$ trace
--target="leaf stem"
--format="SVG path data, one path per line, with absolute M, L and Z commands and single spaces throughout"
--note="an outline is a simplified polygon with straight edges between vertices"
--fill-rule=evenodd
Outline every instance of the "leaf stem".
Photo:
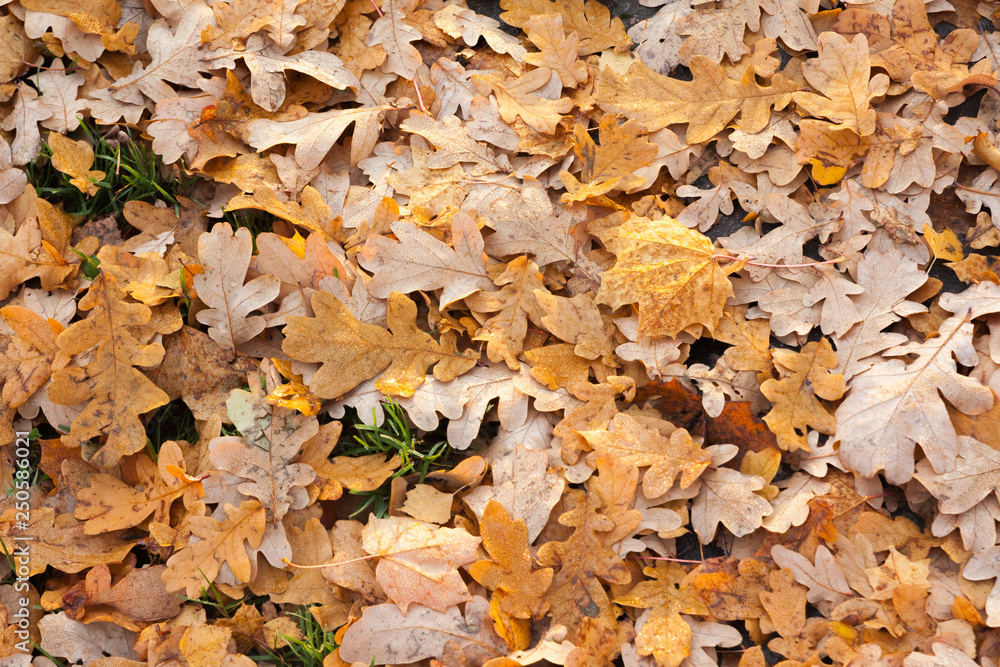
M 813 268 L 819 266 L 838 263 L 846 261 L 846 257 L 840 257 L 830 260 L 796 264 L 771 264 L 755 262 L 752 258 L 743 258 L 726 255 L 713 255 L 712 259 L 721 259 L 740 262 L 746 265 L 767 268 L 785 269 L 798 268 Z

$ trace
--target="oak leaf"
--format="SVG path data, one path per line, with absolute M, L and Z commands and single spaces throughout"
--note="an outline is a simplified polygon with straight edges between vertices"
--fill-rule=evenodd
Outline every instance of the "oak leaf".
M 91 170 L 94 160 L 94 150 L 85 140 L 75 141 L 55 132 L 49 134 L 48 142 L 52 152 L 52 166 L 59 171 L 70 176 L 70 183 L 82 192 L 93 197 L 99 190 L 97 183 L 105 179 L 105 172 L 100 170 Z
M 127 240 L 121 245 L 121 249 L 133 253 L 137 246 L 149 243 L 168 234 L 178 243 L 187 255 L 194 257 L 198 255 L 198 242 L 201 234 L 207 231 L 206 212 L 192 200 L 182 197 L 178 199 L 179 207 L 178 212 L 171 208 L 158 208 L 147 202 L 133 200 L 125 203 L 122 212 L 127 222 L 141 233 Z
M 64 328 L 57 320 L 45 318 L 34 311 L 22 306 L 8 305 L 0 310 L 0 318 L 12 331 L 14 335 L 0 339 L 0 377 L 3 381 L 2 399 L 5 406 L 18 408 L 46 383 L 53 372 L 62 369 L 70 363 L 70 356 L 58 349 L 57 336 Z
M 119 23 L 122 17 L 122 9 L 119 3 L 112 0 L 88 0 L 84 2 L 72 2 L 65 0 L 29 0 L 25 8 L 35 11 L 69 18 L 83 33 L 98 35 L 104 47 L 112 51 L 122 51 L 131 56 L 135 54 L 135 48 L 132 44 L 140 27 L 135 23 L 127 23 L 119 28 Z
M 744 34 L 747 27 L 754 32 L 759 31 L 761 24 L 761 6 L 774 10 L 774 3 L 767 0 L 753 0 L 745 2 L 738 0 L 723 0 L 709 7 L 701 7 L 688 13 L 676 24 L 675 31 L 678 35 L 688 36 L 678 52 L 681 62 L 688 63 L 694 54 L 702 54 L 718 64 L 725 55 L 734 63 L 741 60 L 750 50 L 744 41 Z
M 214 48 L 230 47 L 239 43 L 261 30 L 266 31 L 276 45 L 286 49 L 292 46 L 295 40 L 294 30 L 298 27 L 305 25 L 306 19 L 296 13 L 297 8 L 304 0 L 235 0 L 231 3 L 221 2 L 213 2 L 212 7 L 216 20 L 216 25 L 206 25 L 201 34 L 202 42 Z
M 90 536 L 137 526 L 151 516 L 153 521 L 169 523 L 171 506 L 176 499 L 184 497 L 186 506 L 191 501 L 204 495 L 200 479 L 188 476 L 185 472 L 186 465 L 180 448 L 176 442 L 169 441 L 162 444 L 155 464 L 147 458 L 141 458 L 136 464 L 135 474 L 139 482 L 138 488 L 134 488 L 113 475 L 98 474 L 91 478 L 89 487 L 78 491 L 74 516 L 78 519 L 85 521 L 85 533 Z
M 900 484 L 912 478 L 914 463 L 914 446 L 919 444 L 936 472 L 945 473 L 953 469 L 957 448 L 957 438 L 940 393 L 962 413 L 973 415 L 989 410 L 995 400 L 991 390 L 978 382 L 957 372 L 956 359 L 965 365 L 974 366 L 978 356 L 971 342 L 972 324 L 961 317 L 951 317 L 940 325 L 938 337 L 919 343 L 908 343 L 891 348 L 882 353 L 889 356 L 915 355 L 916 359 L 908 364 L 901 359 L 891 359 L 878 363 L 854 377 L 850 392 L 835 414 L 837 425 L 835 438 L 840 441 L 839 457 L 850 470 L 869 477 L 883 469 L 889 483 Z
M 759 593 L 761 606 L 765 609 L 768 618 L 781 636 L 788 639 L 794 639 L 801 633 L 806 621 L 807 588 L 795 581 L 793 572 L 786 568 L 769 573 L 769 591 L 763 591 Z
M 387 459 L 381 453 L 363 456 L 338 456 L 333 458 L 330 466 L 324 470 L 325 476 L 333 482 L 352 491 L 364 492 L 377 490 L 402 465 L 398 454 L 392 456 Z
M 746 312 L 743 308 L 727 308 L 722 319 L 713 334 L 715 339 L 731 345 L 723 354 L 730 368 L 739 371 L 754 371 L 770 375 L 774 365 L 769 345 L 770 335 L 770 328 L 767 323 L 761 320 L 749 320 L 745 318 Z
M 673 336 L 693 325 L 702 325 L 711 332 L 720 321 L 725 300 L 734 293 L 725 272 L 716 259 L 711 241 L 696 231 L 687 229 L 669 217 L 658 220 L 631 216 L 618 227 L 600 232 L 601 239 L 617 259 L 613 267 L 601 275 L 601 285 L 595 301 L 617 308 L 637 302 L 640 318 L 638 336 Z
M 760 594 L 767 589 L 770 567 L 760 560 L 752 559 L 717 558 L 707 559 L 688 574 L 681 583 L 682 588 L 687 590 L 688 594 L 704 603 L 710 614 L 718 620 L 729 621 L 740 619 L 751 619 L 764 617 L 766 613 L 760 600 Z
M 680 614 L 702 614 L 708 611 L 697 598 L 684 590 L 676 587 L 685 576 L 685 572 L 675 565 L 659 564 L 655 567 L 647 567 L 642 571 L 650 578 L 640 582 L 625 595 L 617 597 L 615 602 L 626 606 L 651 609 L 651 613 L 645 620 L 636 638 L 636 648 L 640 655 L 652 655 L 660 667 L 678 667 L 690 654 L 692 630 Z
M 548 611 L 549 603 L 543 597 L 552 580 L 553 572 L 551 568 L 536 570 L 532 567 L 527 526 L 522 519 L 513 520 L 501 503 L 491 500 L 483 511 L 480 521 L 480 533 L 483 539 L 483 545 L 493 560 L 480 560 L 470 564 L 469 571 L 473 578 L 491 591 L 502 591 L 507 594 L 501 598 L 500 607 L 506 613 L 518 619 L 540 618 Z
M 529 127 L 537 132 L 550 135 L 555 133 L 556 127 L 564 114 L 568 113 L 573 107 L 573 100 L 563 97 L 553 100 L 532 93 L 548 83 L 552 74 L 549 68 L 541 67 L 524 74 L 512 81 L 501 79 L 491 74 L 474 74 L 471 79 L 481 95 L 488 95 L 491 90 L 498 101 L 501 118 L 508 124 L 514 123 L 518 117 Z
M 814 563 L 802 555 L 777 544 L 771 550 L 771 554 L 778 566 L 791 569 L 797 582 L 808 587 L 807 600 L 810 604 L 817 604 L 821 602 L 838 603 L 851 596 L 852 592 L 840 568 L 827 547 L 822 545 L 818 547 L 815 554 Z
M 882 331 L 887 327 L 902 317 L 925 311 L 925 306 L 907 300 L 907 296 L 924 284 L 927 278 L 915 262 L 895 250 L 883 251 L 872 249 L 865 253 L 858 265 L 857 282 L 864 290 L 854 303 L 862 319 L 844 334 L 832 337 L 837 347 L 838 369 L 847 381 L 859 372 L 869 368 L 875 361 L 875 355 L 906 340 L 901 334 Z M 882 279 L 889 271 L 895 278 L 891 281 Z
M 632 44 L 626 33 L 621 18 L 611 18 L 609 9 L 597 0 L 501 0 L 500 7 L 506 11 L 499 17 L 510 25 L 525 28 L 534 16 L 557 14 L 561 16 L 567 32 L 575 32 L 580 40 L 578 55 L 582 56 L 600 52 L 612 48 L 620 52 L 626 51 Z
M 23 82 L 18 82 L 17 95 L 12 109 L 0 123 L 0 127 L 8 132 L 13 130 L 17 133 L 10 145 L 12 163 L 19 166 L 29 164 L 42 149 L 42 142 L 40 133 L 38 129 L 38 122 L 51 118 L 52 112 L 39 101 L 37 92 Z
M 459 211 L 452 218 L 452 248 L 408 221 L 399 221 L 392 224 L 392 230 L 399 242 L 394 242 L 381 235 L 370 236 L 359 254 L 359 264 L 375 274 L 367 287 L 371 294 L 379 298 L 386 298 L 390 292 L 442 289 L 439 306 L 444 307 L 476 291 L 492 289 L 493 284 L 486 272 L 482 236 L 472 217 Z
M 934 656 L 923 653 L 911 653 L 904 658 L 903 667 L 973 667 L 976 663 L 967 653 L 960 649 L 942 642 L 934 642 L 930 645 Z
M 832 129 L 849 129 L 861 136 L 871 135 L 875 130 L 876 113 L 870 106 L 872 98 L 884 95 L 888 89 L 889 77 L 881 73 L 871 77 L 868 53 L 868 42 L 863 34 L 856 35 L 850 43 L 842 36 L 836 33 L 823 33 L 818 40 L 819 58 L 807 62 L 803 67 L 803 74 L 807 81 L 825 96 L 807 92 L 796 92 L 793 96 L 794 101 L 810 114 L 827 118 L 837 123 Z
M 543 289 L 536 289 L 535 298 L 538 304 L 546 314 L 540 318 L 542 324 L 556 337 L 574 345 L 574 353 L 584 359 L 594 360 L 601 359 L 605 364 L 614 365 L 614 327 L 610 318 L 599 310 L 591 294 L 579 294 L 571 298 L 556 296 Z
M 443 381 L 452 379 L 475 365 L 475 360 L 437 342 L 415 325 L 416 305 L 398 291 L 389 294 L 389 331 L 378 326 L 358 322 L 342 303 L 328 292 L 317 291 L 311 299 L 316 318 L 289 317 L 282 349 L 294 359 L 324 363 L 309 382 L 310 391 L 323 398 L 339 397 L 365 380 L 384 372 L 376 385 L 379 389 L 401 396 L 409 396 L 419 387 L 429 366 L 435 364 L 434 376 Z
M 440 123 L 428 116 L 414 113 L 400 125 L 400 129 L 424 137 L 437 149 L 426 164 L 433 169 L 445 169 L 459 163 L 473 164 L 468 173 L 473 176 L 497 172 L 508 172 L 512 170 L 507 157 L 474 139 L 469 133 L 472 128 L 471 122 L 464 125 L 454 116 L 445 116 Z
M 394 517 L 382 519 L 372 517 L 362 532 L 362 546 L 369 554 L 381 557 L 375 571 L 376 579 L 386 593 L 398 606 L 405 616 L 410 605 L 415 603 L 443 612 L 450 606 L 473 599 L 456 568 L 475 561 L 477 547 L 482 540 L 459 528 L 443 528 L 408 518 Z
M 493 622 L 489 615 L 489 603 L 482 597 L 476 596 L 466 603 L 464 615 L 456 605 L 440 611 L 419 606 L 404 614 L 395 604 L 374 605 L 365 608 L 360 619 L 350 625 L 344 633 L 338 653 L 341 660 L 351 663 L 359 661 L 378 665 L 411 663 L 443 654 L 448 643 L 453 642 L 463 649 L 468 665 L 478 667 L 488 660 L 506 655 L 509 650 L 505 642 L 493 631 Z
M 516 60 L 521 62 L 527 50 L 515 38 L 499 29 L 500 23 L 492 18 L 478 14 L 470 9 L 464 9 L 456 5 L 450 4 L 434 13 L 434 24 L 452 38 L 460 37 L 468 46 L 475 46 L 481 36 L 492 50 L 500 54 L 508 54 Z
M 196 419 L 203 420 L 217 414 L 225 423 L 230 420 L 226 410 L 226 402 L 230 392 L 244 385 L 248 374 L 257 368 L 257 364 L 250 358 L 240 353 L 236 354 L 234 359 L 208 335 L 187 325 L 165 340 L 164 361 L 159 367 L 149 373 L 149 377 L 168 394 L 170 400 L 180 397 Z
M 358 593 L 364 601 L 370 604 L 385 602 L 386 596 L 375 577 L 375 564 L 366 557 L 370 555 L 362 548 L 361 537 L 364 527 L 361 523 L 351 520 L 338 520 L 329 532 L 334 554 L 326 564 L 332 566 L 321 569 L 324 578 L 329 584 L 339 586 Z M 396 605 L 387 605 L 394 608 L 397 614 L 403 616 Z
M 789 103 L 798 86 L 778 73 L 767 87 L 757 83 L 753 66 L 746 68 L 740 80 L 731 79 L 724 69 L 703 55 L 694 55 L 688 64 L 694 80 L 686 81 L 665 77 L 639 62 L 634 63 L 623 77 L 606 67 L 602 69 L 598 79 L 598 103 L 604 111 L 624 115 L 643 124 L 651 132 L 676 123 L 687 123 L 686 140 L 690 145 L 706 141 L 725 128 L 731 120 L 740 114 L 739 128 L 748 133 L 755 133 L 767 127 L 771 109 L 781 110 Z
M 114 583 L 108 566 L 101 564 L 90 569 L 87 574 L 82 595 L 70 593 L 63 596 L 66 609 L 75 614 L 81 612 L 85 606 L 90 607 L 98 605 L 113 609 L 128 618 L 110 616 L 124 627 L 128 627 L 130 621 L 152 621 L 172 618 L 181 611 L 181 602 L 178 597 L 167 592 L 161 576 L 165 566 L 161 565 L 129 570 L 123 576 L 115 577 Z M 95 612 L 93 608 L 86 612 Z
M 778 533 L 784 533 L 794 526 L 802 525 L 808 518 L 810 510 L 809 502 L 815 497 L 826 495 L 832 488 L 829 483 L 821 481 L 815 477 L 797 471 L 789 478 L 776 482 L 775 486 L 781 490 L 776 497 L 770 499 L 774 512 L 765 518 L 762 525 L 767 530 Z
M 691 511 L 691 525 L 703 544 L 707 544 L 714 538 L 718 524 L 722 524 L 738 537 L 749 534 L 761 526 L 762 520 L 773 512 L 771 505 L 754 492 L 763 488 L 767 482 L 757 475 L 746 475 L 730 468 L 720 467 L 724 462 L 736 454 L 736 447 L 731 445 L 714 445 L 708 448 L 712 453 L 712 464 L 717 468 L 701 473 L 699 492 L 693 503 Z
M 283 49 L 261 35 L 250 35 L 243 50 L 220 51 L 214 56 L 222 61 L 234 58 L 242 58 L 251 74 L 250 85 L 250 96 L 256 105 L 268 112 L 278 112 L 286 98 L 285 72 L 297 72 L 337 89 L 360 86 L 356 77 L 338 57 L 326 51 L 310 50 L 285 54 Z M 254 120 L 253 116 L 245 118 L 245 123 Z M 218 107 L 213 122 L 219 118 Z M 285 5 L 292 4 L 285 0 Z M 240 92 L 245 95 L 240 85 Z M 254 110 L 251 105 L 247 110 Z
M 333 588 L 327 584 L 322 575 L 322 570 L 310 568 L 293 570 L 286 589 L 280 593 L 272 593 L 271 598 L 272 602 L 305 605 L 315 604 L 336 605 Z M 295 526 L 288 526 L 287 531 L 288 539 L 292 547 L 293 559 L 295 563 L 303 565 L 319 565 L 328 561 L 333 555 L 332 543 L 329 535 L 318 519 L 314 518 L 309 520 L 301 530 Z
M 490 503 L 499 503 L 514 520 L 525 522 L 529 541 L 534 542 L 548 521 L 551 510 L 558 503 L 566 484 L 558 475 L 548 472 L 547 457 L 543 452 L 529 449 L 520 443 L 509 453 L 492 463 L 493 485 L 481 485 L 464 496 L 463 500 L 480 520 Z
M 104 467 L 114 466 L 121 457 L 141 450 L 146 443 L 145 430 L 138 416 L 169 402 L 169 396 L 134 367 L 154 367 L 163 360 L 164 349 L 159 343 L 143 344 L 133 334 L 133 328 L 149 323 L 153 312 L 145 305 L 125 302 L 125 294 L 114 277 L 102 273 L 90 286 L 78 307 L 91 312 L 88 318 L 73 324 L 58 336 L 57 343 L 61 352 L 73 356 L 97 346 L 93 360 L 85 367 L 73 366 L 54 373 L 48 395 L 52 401 L 65 405 L 74 405 L 88 401 L 87 406 L 74 420 L 69 434 L 62 436 L 64 444 L 77 446 L 98 435 L 107 434 L 107 441 L 93 456 L 92 461 Z
M 472 339 L 487 341 L 486 353 L 490 361 L 497 362 L 502 360 L 513 370 L 518 370 L 520 366 L 518 358 L 522 353 L 529 320 L 538 327 L 544 313 L 534 294 L 535 290 L 544 289 L 543 278 L 538 266 L 526 256 L 521 256 L 508 263 L 503 273 L 496 277 L 493 282 L 501 290 L 476 292 L 465 297 L 465 303 L 473 313 L 497 313 L 484 320 Z
M 66 573 L 77 573 L 96 565 L 120 563 L 135 545 L 134 541 L 126 540 L 121 531 L 95 536 L 87 535 L 84 530 L 84 523 L 75 519 L 68 513 L 57 514 L 51 507 L 33 507 L 26 527 L 19 525 L 25 523 L 16 517 L 15 511 L 12 507 L 0 515 L 0 531 L 6 543 L 10 543 L 9 537 L 32 537 L 29 571 L 31 576 L 41 573 L 49 566 Z
M 496 232 L 486 239 L 485 249 L 493 257 L 531 253 L 539 266 L 565 261 L 576 265 L 574 269 L 576 277 L 582 274 L 595 282 L 600 268 L 586 257 L 587 243 L 576 234 L 572 233 L 574 226 L 584 221 L 571 210 L 561 209 L 553 205 L 543 187 L 538 182 L 529 181 L 519 194 L 502 198 L 492 205 L 486 216 L 486 224 Z
M 575 88 L 588 80 L 588 71 L 586 65 L 578 59 L 580 39 L 578 33 L 572 31 L 567 34 L 564 27 L 562 14 L 544 14 L 531 17 L 525 26 L 528 39 L 538 48 L 539 52 L 523 54 L 524 61 L 537 67 L 547 67 L 557 74 L 564 88 Z
M 61 612 L 45 615 L 38 621 L 41 634 L 40 648 L 54 656 L 64 657 L 74 662 L 78 661 L 84 664 L 96 664 L 108 659 L 105 654 L 119 656 L 118 660 L 124 661 L 128 658 L 137 658 L 138 656 L 133 649 L 136 633 L 108 622 L 100 622 L 85 624 L 68 616 L 66 612 Z
M 35 277 L 41 278 L 43 289 L 53 290 L 69 276 L 73 269 L 44 239 L 37 218 L 33 217 L 24 221 L 14 235 L 4 229 L 0 229 L 0 297 L 6 298 L 14 287 Z
M 938 37 L 930 25 L 924 3 L 919 0 L 896 0 L 890 17 L 862 8 L 849 8 L 839 16 L 832 30 L 845 35 L 865 34 L 872 51 L 872 65 L 885 69 L 894 81 L 908 83 L 936 98 L 944 97 L 949 88 L 961 86 L 978 71 L 977 67 L 970 70 L 967 64 L 978 43 L 976 31 L 965 28 L 950 32 L 943 42 L 939 44 Z
M 559 523 L 575 529 L 566 541 L 550 541 L 538 548 L 537 559 L 540 564 L 558 567 L 548 594 L 554 622 L 574 628 L 585 616 L 604 622 L 606 627 L 613 626 L 615 618 L 608 595 L 598 579 L 621 585 L 632 579 L 624 563 L 604 541 L 601 534 L 613 528 L 614 524 L 610 519 L 596 511 L 601 505 L 600 499 L 577 490 L 570 490 L 564 496 L 565 511 L 559 518 Z
M 200 596 L 202 589 L 217 577 L 223 564 L 227 565 L 234 575 L 241 581 L 248 582 L 251 577 L 251 562 L 248 554 L 247 545 L 253 554 L 260 546 L 264 535 L 266 520 L 264 510 L 256 500 L 246 500 L 238 507 L 225 503 L 226 520 L 222 522 L 206 516 L 193 517 L 189 522 L 189 529 L 192 535 L 200 539 L 173 554 L 167 561 L 167 568 L 162 575 L 168 591 L 185 591 L 185 595 L 192 597 Z
M 911 559 L 897 551 L 895 547 L 890 547 L 888 556 L 881 566 L 867 569 L 866 573 L 873 592 L 868 598 L 878 600 L 886 600 L 893 599 L 893 592 L 897 587 L 913 585 L 923 590 L 930 588 L 928 577 L 930 573 L 930 559 Z
M 581 431 L 580 433 L 594 449 L 594 453 L 587 457 L 592 466 L 599 457 L 610 457 L 625 463 L 641 467 L 650 466 L 643 477 L 642 488 L 646 498 L 660 497 L 669 491 L 679 475 L 678 487 L 683 489 L 692 485 L 712 462 L 711 454 L 694 443 L 685 429 L 675 429 L 668 439 L 655 429 L 644 425 L 628 414 L 618 413 L 612 420 L 610 430 Z
M 390 105 L 313 112 L 301 119 L 285 121 L 263 119 L 251 121 L 248 126 L 247 142 L 256 149 L 263 150 L 281 144 L 293 144 L 296 148 L 295 155 L 297 163 L 304 169 L 316 169 L 350 123 L 356 123 L 355 140 L 360 144 L 365 132 L 377 128 L 382 114 L 392 109 Z M 356 155 L 354 162 L 366 156 Z
M 12 201 L 24 193 L 27 182 L 27 177 L 24 171 L 13 166 L 11 148 L 7 141 L 0 138 L 0 204 L 6 204 Z
M 690 663 L 696 667 L 709 667 L 718 663 L 718 657 L 714 647 L 718 646 L 731 647 L 738 645 L 742 637 L 735 627 L 710 621 L 700 621 L 687 616 L 681 616 L 691 628 L 691 652 Z
M 847 390 L 842 376 L 829 372 L 837 366 L 837 358 L 826 338 L 806 344 L 799 353 L 788 350 L 772 350 L 772 357 L 781 379 L 769 379 L 761 384 L 761 393 L 776 404 L 763 418 L 772 432 L 776 435 L 779 446 L 789 451 L 808 448 L 806 441 L 809 427 L 825 434 L 832 434 L 837 427 L 837 422 L 818 399 L 833 401 L 841 398 Z
M 996 581 L 985 603 L 985 608 L 988 623 L 994 624 L 1000 621 L 1000 546 L 991 546 L 973 555 L 965 565 L 962 575 L 966 580 L 981 581 L 995 577 Z
M 657 156 L 657 148 L 644 137 L 645 127 L 630 119 L 620 126 L 613 115 L 609 114 L 602 117 L 599 129 L 599 146 L 590 136 L 586 129 L 578 123 L 574 128 L 574 148 L 581 164 L 580 181 L 568 171 L 560 171 L 560 178 L 567 191 L 562 197 L 563 203 L 586 200 L 590 197 L 597 197 L 613 190 L 628 191 L 642 184 L 645 179 L 633 172 L 649 164 Z
M 405 79 L 412 80 L 422 61 L 420 53 L 411 43 L 421 38 L 421 32 L 406 23 L 403 11 L 398 7 L 397 0 L 385 0 L 379 17 L 371 27 L 366 43 L 369 47 L 379 45 L 383 47 L 387 56 L 382 66 L 385 71 L 397 74 Z
M 147 48 L 152 58 L 151 62 L 136 61 L 129 75 L 116 80 L 107 88 L 112 100 L 130 105 L 144 105 L 144 95 L 157 102 L 165 98 L 174 97 L 176 93 L 167 82 L 197 89 L 203 71 L 209 69 L 207 62 L 215 52 L 211 50 L 201 50 L 201 33 L 213 19 L 212 11 L 207 4 L 189 6 L 182 14 L 174 29 L 166 19 L 159 19 L 149 27 L 146 37 Z
M 957 452 L 954 468 L 950 471 L 938 474 L 934 471 L 927 460 L 918 463 L 914 477 L 930 491 L 937 500 L 939 511 L 949 514 L 959 514 L 969 510 L 991 493 L 1000 491 L 1000 478 L 997 473 L 1000 468 L 1000 453 L 995 449 L 971 437 L 959 436 L 957 440 Z
M 196 319 L 209 327 L 208 333 L 222 348 L 235 353 L 239 345 L 257 336 L 266 326 L 264 317 L 250 314 L 276 299 L 280 289 L 279 278 L 270 275 L 260 276 L 244 284 L 252 253 L 252 238 L 248 229 L 241 227 L 234 233 L 229 223 L 220 223 L 199 238 L 199 259 L 205 271 L 194 278 L 194 285 L 200 298 L 209 308 L 197 312 Z

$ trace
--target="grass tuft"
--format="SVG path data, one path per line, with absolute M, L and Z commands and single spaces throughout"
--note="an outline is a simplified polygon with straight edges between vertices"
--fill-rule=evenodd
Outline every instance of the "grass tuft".
M 33 184 L 39 197 L 49 201 L 61 203 L 65 212 L 85 220 L 115 214 L 122 223 L 121 212 L 125 203 L 132 200 L 149 201 L 163 199 L 179 213 L 180 205 L 177 197 L 189 192 L 198 180 L 196 176 L 187 174 L 177 165 L 163 165 L 161 158 L 154 153 L 148 142 L 141 140 L 131 128 L 115 125 L 103 133 L 86 121 L 81 121 L 80 127 L 70 134 L 71 138 L 85 139 L 95 148 L 94 168 L 104 171 L 106 175 L 101 181 L 93 181 L 99 188 L 95 196 L 89 196 L 70 183 L 70 177 L 56 170 L 51 163 L 52 150 L 47 142 L 43 142 L 42 150 L 38 157 L 26 167 L 29 182 Z
M 364 497 L 364 502 L 351 516 L 356 516 L 367 510 L 382 519 L 388 513 L 391 482 L 393 478 L 414 474 L 418 475 L 418 483 L 422 483 L 427 473 L 444 467 L 445 460 L 451 451 L 446 440 L 435 437 L 436 432 L 421 438 L 401 407 L 391 396 L 381 402 L 385 417 L 382 425 L 378 425 L 373 413 L 372 425 L 366 424 L 359 419 L 344 419 L 345 433 L 352 433 L 353 438 L 345 439 L 338 453 L 345 456 L 362 456 L 377 453 L 400 456 L 401 466 L 384 485 L 374 491 L 350 493 Z

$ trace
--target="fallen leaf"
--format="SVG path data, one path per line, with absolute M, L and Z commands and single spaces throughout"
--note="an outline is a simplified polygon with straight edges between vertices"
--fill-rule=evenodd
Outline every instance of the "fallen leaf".
M 416 603 L 444 613 L 452 605 L 473 600 L 456 568 L 474 561 L 480 539 L 459 528 L 443 528 L 408 518 L 395 517 L 382 519 L 372 517 L 362 532 L 362 543 L 365 551 L 380 558 L 375 573 L 376 579 L 386 593 L 405 615 L 410 605 Z

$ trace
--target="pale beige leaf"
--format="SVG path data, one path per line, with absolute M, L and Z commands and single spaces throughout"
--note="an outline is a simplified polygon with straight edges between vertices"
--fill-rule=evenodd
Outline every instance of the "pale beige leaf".
M 794 101 L 810 114 L 827 118 L 837 123 L 832 129 L 851 129 L 861 136 L 869 135 L 875 132 L 876 113 L 869 105 L 873 97 L 879 97 L 885 94 L 889 85 L 889 76 L 880 73 L 871 78 L 868 43 L 863 33 L 855 35 L 850 44 L 844 36 L 827 31 L 821 35 L 818 42 L 819 56 L 803 65 L 803 76 L 823 95 L 807 92 L 797 92 L 793 94 Z
M 482 36 L 491 49 L 500 54 L 508 54 L 517 61 L 523 61 L 526 51 L 517 39 L 499 29 L 499 22 L 487 16 L 475 13 L 470 9 L 465 9 L 453 4 L 449 4 L 434 14 L 434 24 L 452 38 L 461 38 L 469 46 L 475 46 Z
M 954 469 L 958 442 L 942 396 L 963 414 L 974 415 L 984 412 L 993 405 L 994 397 L 990 389 L 957 371 L 956 361 L 967 366 L 975 366 L 979 356 L 972 344 L 972 322 L 954 316 L 941 324 L 938 336 L 924 342 L 899 345 L 884 352 L 887 356 L 915 355 L 916 359 L 908 364 L 903 359 L 892 359 L 878 363 L 854 377 L 849 395 L 836 411 L 837 428 L 835 438 L 840 441 L 839 456 L 849 469 L 868 478 L 883 470 L 889 483 L 902 484 L 913 476 L 914 446 L 919 444 L 936 473 L 945 473 Z
M 393 291 L 402 292 L 441 289 L 440 306 L 444 307 L 478 290 L 492 290 L 493 284 L 486 272 L 482 236 L 472 217 L 459 211 L 452 219 L 452 248 L 410 222 L 400 221 L 393 223 L 392 230 L 398 243 L 380 235 L 369 237 L 359 255 L 359 261 L 365 269 L 373 272 L 374 276 L 367 286 L 370 293 L 379 298 L 385 298 Z
M 265 327 L 264 317 L 249 314 L 276 299 L 280 289 L 280 281 L 276 276 L 268 275 L 258 277 L 244 284 L 252 253 L 252 238 L 249 230 L 241 226 L 234 235 L 229 223 L 217 223 L 210 233 L 202 234 L 199 240 L 199 258 L 205 272 L 194 277 L 194 284 L 200 298 L 209 308 L 197 312 L 198 321 L 209 326 L 208 334 L 222 347 L 234 352 L 239 345 L 257 336 Z
M 366 44 L 370 46 L 381 45 L 385 50 L 387 57 L 382 66 L 385 71 L 394 73 L 406 79 L 413 79 L 416 72 L 422 61 L 420 53 L 411 43 L 421 38 L 420 32 L 405 22 L 403 12 L 398 5 L 398 0 L 384 0 L 382 7 L 382 13 L 372 26 Z
M 389 111 L 393 107 L 383 106 L 342 109 L 311 113 L 302 119 L 289 121 L 279 121 L 266 119 L 254 120 L 248 124 L 248 134 L 246 140 L 252 147 L 261 150 L 280 144 L 292 144 L 296 146 L 295 156 L 298 164 L 306 170 L 317 168 L 351 122 L 363 127 L 378 122 L 383 112 Z
M 791 569 L 794 573 L 796 581 L 808 587 L 807 601 L 813 605 L 823 601 L 837 603 L 852 595 L 850 588 L 842 572 L 828 549 L 821 544 L 817 549 L 815 555 L 815 564 L 805 557 L 781 545 L 775 545 L 771 550 L 772 557 L 779 567 Z
M 508 645 L 493 631 L 493 622 L 489 616 L 489 604 L 484 598 L 477 596 L 465 605 L 465 615 L 455 606 L 439 611 L 418 606 L 404 615 L 396 605 L 386 604 L 367 607 L 360 618 L 351 625 L 344 634 L 339 652 L 340 659 L 353 663 L 360 662 L 377 665 L 410 663 L 442 655 L 448 642 L 455 642 L 463 649 L 469 664 L 479 665 L 492 658 L 500 658 L 509 652 Z
M 755 475 L 746 475 L 730 468 L 717 467 L 713 470 L 705 470 L 700 477 L 700 490 L 691 508 L 691 524 L 703 544 L 711 543 L 720 522 L 737 537 L 748 535 L 761 526 L 763 518 L 774 512 L 772 506 L 754 491 L 762 489 L 766 483 L 764 479 Z M 713 464 L 719 465 L 720 456 L 713 456 Z M 723 459 L 730 457 L 733 452 L 722 455 Z M 715 444 L 714 449 L 724 446 Z
M 362 545 L 368 553 L 380 557 L 376 572 L 376 579 L 388 595 L 405 614 L 410 605 L 415 603 L 443 612 L 450 606 L 473 599 L 456 568 L 476 560 L 476 550 L 482 539 L 471 535 L 463 529 L 438 527 L 408 518 L 393 517 L 382 519 L 372 517 L 362 532 Z
M 534 542 L 548 520 L 551 510 L 559 500 L 565 485 L 564 479 L 547 471 L 548 456 L 543 452 L 529 449 L 519 444 L 511 452 L 492 463 L 493 484 L 480 486 L 464 496 L 463 500 L 479 519 L 490 500 L 498 502 L 505 507 L 513 519 L 524 520 L 527 525 L 529 542 Z
M 996 449 L 973 438 L 964 435 L 957 438 L 957 454 L 953 470 L 940 474 L 935 472 L 927 460 L 920 461 L 917 465 L 914 477 L 930 491 L 937 500 L 939 511 L 949 514 L 958 514 L 969 510 L 989 494 L 1000 490 L 1000 453 Z

